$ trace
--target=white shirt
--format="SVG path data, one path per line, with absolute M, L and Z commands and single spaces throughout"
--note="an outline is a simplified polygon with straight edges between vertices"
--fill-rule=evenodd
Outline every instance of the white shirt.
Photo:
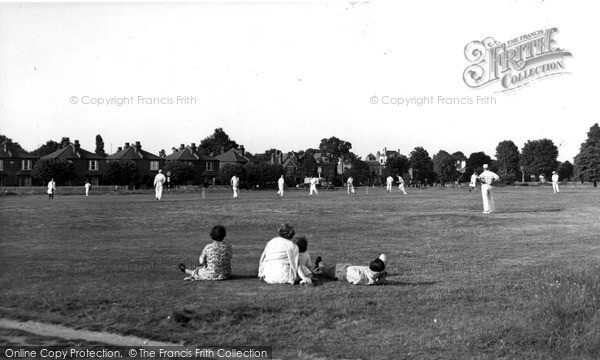
M 404 182 L 402 177 L 400 176 L 398 176 L 398 181 L 399 183 L 403 183 Z
M 158 173 L 155 177 L 154 181 L 154 185 L 157 186 L 162 186 L 165 181 L 166 181 L 166 177 L 161 173 Z
M 280 178 L 278 181 L 278 184 L 281 189 L 283 187 L 285 182 L 284 178 Z
M 311 185 L 316 185 L 316 184 L 318 180 L 318 179 L 313 177 L 312 179 L 311 177 L 310 184 Z
M 347 181 L 348 186 L 349 185 L 352 185 L 353 183 L 353 178 L 351 177 L 349 177 Z
M 388 176 L 387 179 L 387 184 L 389 185 L 393 184 L 393 178 L 390 176 Z
M 471 177 L 471 184 L 474 185 L 476 184 L 478 177 L 478 175 L 474 173 Z
M 557 174 L 553 174 L 552 177 L 552 182 L 557 183 L 559 180 L 559 175 Z
M 239 183 L 239 178 L 237 176 L 233 176 L 231 179 L 231 185 L 235 187 L 238 187 Z
M 89 183 L 87 183 L 84 185 L 85 189 L 89 189 L 91 186 L 91 184 Z
M 368 266 L 348 266 L 346 275 L 347 281 L 355 285 L 372 285 L 376 284 L 376 279 L 380 273 L 370 270 Z
M 492 172 L 488 170 L 484 170 L 480 176 L 478 177 L 480 181 L 484 184 L 490 185 L 494 182 L 492 181 L 497 181 L 499 180 L 499 176 L 493 172 Z
M 47 186 L 49 191 L 55 190 L 55 183 L 54 181 L 50 181 L 48 184 L 48 186 Z

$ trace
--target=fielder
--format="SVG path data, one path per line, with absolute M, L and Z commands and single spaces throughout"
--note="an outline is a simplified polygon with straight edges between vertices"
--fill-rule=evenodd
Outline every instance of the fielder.
M 53 199 L 54 198 L 54 194 L 56 190 L 56 184 L 53 178 L 52 178 L 49 182 L 47 186 L 47 194 L 49 195 L 49 199 Z
M 317 178 L 313 177 L 312 177 L 310 181 L 310 188 L 309 195 L 312 195 L 313 193 L 314 192 L 317 196 L 318 194 L 317 187 L 316 187 L 318 180 Z
M 471 179 L 471 181 L 469 185 L 469 192 L 471 192 L 471 190 L 475 190 L 473 191 L 477 192 L 477 187 L 478 175 L 476 171 L 472 174 Z
M 233 175 L 230 182 L 233 190 L 233 198 L 237 198 L 239 193 L 239 177 L 238 177 L 235 175 Z
M 351 194 L 355 194 L 355 190 L 353 184 L 353 178 L 351 177 L 349 177 L 347 181 L 347 190 L 348 194 L 353 193 Z
M 85 186 L 84 184 L 85 192 L 85 196 L 89 196 L 89 191 L 91 187 L 91 183 L 90 185 L 89 181 L 86 181 Z
M 155 177 L 154 182 L 155 192 L 155 196 L 156 200 L 161 200 L 163 189 L 163 185 L 166 181 L 166 177 L 162 174 L 162 170 L 158 170 L 158 174 Z
M 393 182 L 394 181 L 392 176 L 390 175 L 389 175 L 386 180 L 386 185 L 387 193 L 391 193 Z
M 285 185 L 284 175 L 281 175 L 280 179 L 278 181 L 278 190 L 277 195 L 282 197 L 284 192 L 284 183 Z
M 404 188 L 404 182 L 403 178 L 399 175 L 397 175 L 399 184 L 398 188 L 402 191 L 405 196 L 407 194 Z
M 559 187 L 558 180 L 559 182 L 559 175 L 555 172 L 557 171 L 553 171 L 553 174 L 551 178 L 552 180 L 552 184 L 553 190 L 555 194 L 560 192 Z
M 499 180 L 499 176 L 493 172 L 488 170 L 488 165 L 484 163 L 483 167 L 484 171 L 482 173 L 478 178 L 482 183 L 481 190 L 482 190 L 483 208 L 483 213 L 488 214 L 495 212 L 495 206 L 493 194 L 492 189 L 492 183 Z

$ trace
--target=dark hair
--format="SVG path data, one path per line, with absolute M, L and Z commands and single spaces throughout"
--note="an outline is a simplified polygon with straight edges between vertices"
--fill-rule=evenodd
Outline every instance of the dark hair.
M 284 238 L 290 240 L 294 237 L 295 233 L 293 226 L 292 226 L 288 224 L 281 224 L 278 231 L 279 235 Z
M 385 270 L 385 264 L 381 259 L 377 258 L 370 262 L 369 269 L 372 271 L 376 272 L 380 272 Z
M 300 254 L 301 253 L 303 253 L 307 251 L 307 242 L 306 237 L 302 236 L 298 237 L 293 240 L 292 241 L 298 246 Z
M 222 241 L 226 236 L 226 230 L 224 226 L 220 225 L 215 225 L 212 229 L 210 233 L 211 238 L 216 241 Z

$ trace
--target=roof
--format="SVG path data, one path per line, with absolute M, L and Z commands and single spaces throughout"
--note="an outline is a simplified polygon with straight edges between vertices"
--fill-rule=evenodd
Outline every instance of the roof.
M 215 156 L 216 159 L 222 162 L 226 162 L 247 163 L 249 160 L 245 157 L 244 157 L 240 154 L 234 149 L 232 148 L 226 152 L 219 155 Z
M 0 147 L 0 158 L 26 159 L 37 159 L 38 157 L 14 146 L 10 143 L 4 142 Z
M 80 148 L 77 140 L 75 144 L 72 143 L 65 147 L 57 150 L 56 151 L 41 158 L 42 159 L 80 159 L 99 160 L 106 159 L 99 155 Z
M 184 148 L 174 152 L 166 157 L 165 160 L 170 161 L 176 160 L 181 161 L 218 161 L 218 159 L 205 154 L 199 151 L 193 152 L 192 148 L 188 146 Z
M 138 160 L 142 159 L 147 160 L 161 160 L 162 158 L 158 156 L 141 149 L 139 149 L 135 146 L 130 146 L 123 149 L 113 154 L 108 156 L 107 159 L 116 160 Z
M 365 163 L 369 166 L 379 166 L 383 167 L 384 165 L 377 161 L 367 160 L 363 161 Z

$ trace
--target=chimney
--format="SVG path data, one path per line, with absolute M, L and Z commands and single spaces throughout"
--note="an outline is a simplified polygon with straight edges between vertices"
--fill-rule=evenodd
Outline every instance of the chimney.
M 387 147 L 384 147 L 383 152 L 383 156 L 386 156 L 387 154 Z
M 197 153 L 197 148 L 195 143 L 192 143 L 191 146 L 192 153 L 195 154 Z
M 184 150 L 185 148 L 185 144 L 180 144 L 180 146 L 179 150 Z
M 123 148 L 128 149 L 130 147 L 130 143 L 128 142 L 126 142 L 125 145 L 125 147 Z
M 74 144 L 73 144 L 76 149 L 78 150 L 80 147 L 79 140 L 74 140 Z
M 173 153 L 178 152 L 178 149 L 176 147 L 172 147 L 172 149 Z
M 279 152 L 279 165 L 282 165 L 283 163 L 283 153 L 281 152 Z
M 273 153 L 271 153 L 271 165 L 275 165 L 275 154 Z
M 135 146 L 139 152 L 140 149 L 141 151 L 141 146 L 140 141 L 136 141 Z
M 122 147 L 118 147 L 117 152 L 119 152 L 123 150 L 123 148 Z
M 243 145 L 240 146 L 241 156 L 244 157 L 245 155 L 245 150 Z

